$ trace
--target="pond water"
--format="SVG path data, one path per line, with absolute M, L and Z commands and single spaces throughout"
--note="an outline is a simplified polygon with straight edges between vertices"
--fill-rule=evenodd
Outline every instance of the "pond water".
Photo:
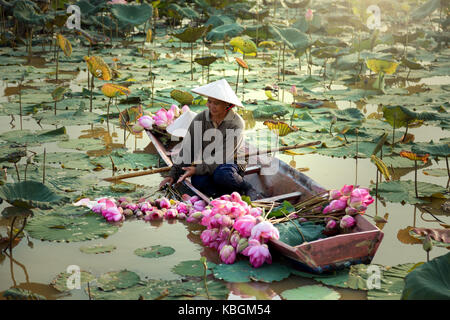
M 198 260 L 203 256 L 213 263 L 220 263 L 217 252 L 202 245 L 200 235 L 202 228 L 179 220 L 154 222 L 132 219 L 123 222 L 116 233 L 110 237 L 81 242 L 60 243 L 44 241 L 25 236 L 15 243 L 13 250 L 0 254 L 0 293 L 12 287 L 27 289 L 51 299 L 90 299 L 86 290 L 73 290 L 67 295 L 63 295 L 49 285 L 52 280 L 72 264 L 97 276 L 111 271 L 128 270 L 135 272 L 143 279 L 182 279 L 170 269 L 185 260 Z M 384 237 L 372 263 L 387 266 L 426 261 L 427 257 L 421 243 L 411 244 L 407 234 L 409 227 L 442 228 L 442 224 L 449 224 L 448 214 L 434 216 L 422 212 L 412 205 L 377 200 L 366 212 L 367 219 L 372 222 L 372 216 L 383 216 L 388 222 L 377 226 L 384 232 Z M 326 189 L 339 189 L 345 184 L 356 184 L 368 188 L 376 179 L 376 168 L 369 158 L 358 159 L 326 156 L 315 153 L 292 155 L 276 153 L 277 157 L 297 168 Z M 160 51 L 162 60 L 153 66 L 157 72 L 155 98 L 167 98 L 167 90 L 174 88 L 190 88 L 207 82 L 206 70 L 196 67 L 194 82 L 190 80 L 188 46 L 169 42 L 165 30 L 158 30 L 154 46 L 147 44 L 145 48 Z M 123 146 L 131 153 L 147 152 L 150 141 L 146 134 L 132 135 L 112 120 L 110 124 L 103 121 L 85 125 L 64 125 L 70 139 L 91 136 L 101 137 L 107 146 Z M 248 58 L 250 65 L 254 64 L 250 71 L 245 71 L 246 83 L 242 86 L 242 71 L 237 95 L 249 106 L 256 100 L 259 107 L 268 99 L 264 88 L 282 82 L 277 76 L 277 62 L 275 57 L 271 63 L 264 61 L 271 55 Z M 291 274 L 289 278 L 275 282 L 224 283 L 230 292 L 227 299 L 280 299 L 283 291 L 301 286 L 318 284 L 316 280 Z M 365 118 L 375 115 L 382 119 L 382 109 L 375 99 L 362 103 L 356 99 L 348 99 L 339 92 L 350 88 L 346 78 L 338 79 L 328 87 L 317 79 L 321 74 L 321 62 L 311 68 L 317 82 L 313 85 L 305 84 L 305 90 L 315 95 L 332 91 L 339 97 L 333 101 L 336 110 L 359 109 Z M 26 105 L 42 102 L 37 93 L 49 94 L 54 87 L 53 78 L 54 63 L 49 52 L 39 52 L 37 48 L 33 60 L 27 66 L 31 74 L 44 73 L 43 77 L 24 82 L 22 89 L 26 91 Z M 138 78 L 130 88 L 137 91 L 138 85 L 149 89 L 148 60 L 142 59 L 132 51 L 124 48 L 118 43 L 113 50 L 98 48 L 94 51 L 110 60 L 113 56 L 123 60 L 123 81 Z M 78 41 L 73 43 L 77 59 L 74 63 L 67 58 L 60 64 L 62 81 L 74 94 L 86 89 L 88 71 L 81 57 L 88 52 Z M 17 110 L 10 115 L 2 110 L 0 117 L 0 134 L 19 129 L 34 131 L 60 128 L 61 125 L 40 123 L 30 115 L 19 116 Z M 411 86 L 424 85 L 445 96 L 450 80 L 450 76 L 419 73 L 412 82 L 400 80 L 388 89 L 396 90 L 390 97 Z M 450 139 L 450 132 L 434 123 L 408 129 L 408 133 L 413 134 L 416 143 Z M 230 58 L 220 62 L 220 67 L 211 66 L 210 79 L 225 77 L 231 82 L 238 76 L 234 58 L 241 56 L 229 50 Z M 16 76 L 11 81 L 5 75 L 0 82 L 0 105 L 7 105 L 17 101 L 19 90 Z M 155 245 L 171 246 L 176 253 L 157 259 L 146 259 L 133 254 L 135 249 Z M 155 194 L 162 176 L 155 174 L 123 180 L 138 186 L 144 186 L 146 194 Z M 307 78 L 306 60 L 302 60 L 302 67 L 298 70 L 298 59 L 289 53 L 285 69 L 295 72 L 292 82 L 286 74 L 286 81 L 294 84 Z M 27 149 L 39 155 L 54 152 L 67 152 L 86 153 L 86 150 L 63 149 L 57 142 L 49 142 Z M 280 106 L 288 107 L 295 99 L 289 91 L 290 85 L 282 85 L 274 98 Z M 109 253 L 92 255 L 81 252 L 80 247 L 87 245 L 114 245 L 117 249 Z M 341 299 L 367 299 L 366 291 L 338 288 L 332 288 L 341 294 Z M 91 171 L 88 176 L 94 179 L 97 186 L 111 186 L 101 178 L 112 176 L 112 169 L 106 168 L 100 171 Z M 418 170 L 418 180 L 446 187 L 448 177 L 435 177 Z M 107 100 L 101 96 L 96 98 L 93 113 L 106 114 Z M 7 234 L 11 219 L 0 217 L 0 237 Z M 206 53 L 223 55 L 223 47 L 219 42 L 206 48 Z M 448 249 L 435 246 L 429 255 L 430 260 L 448 253 Z M 5 164 L 8 183 L 13 181 L 17 171 L 12 164 Z M 431 169 L 447 169 L 445 159 L 431 161 Z M 262 119 L 257 119 L 255 126 L 247 131 L 266 130 Z M 0 47 L 0 55 L 10 58 L 14 53 L 11 49 Z M 414 169 L 401 176 L 401 180 L 414 180 Z M 13 72 L 9 63 L 0 65 L 0 71 Z M 19 164 L 20 174 L 23 174 L 26 159 L 22 158 Z M 99 88 L 105 82 L 97 81 L 95 90 L 101 94 Z M 204 48 L 200 45 L 195 48 L 195 54 L 200 54 Z M 10 205 L 4 201 L 0 206 L 0 212 Z M 271 50 L 269 54 L 276 56 L 279 50 Z M 132 106 L 121 103 L 120 110 Z M 141 47 L 140 39 L 131 46 Z M 21 46 L 16 49 L 26 54 L 25 48 Z M 432 61 L 423 61 L 424 66 L 432 65 Z M 388 79 L 394 83 L 397 79 L 393 76 Z M 15 228 L 21 227 L 21 223 L 16 221 Z M 433 205 L 439 206 L 442 202 L 434 201 Z M 290 112 L 283 120 L 289 121 Z M 449 56 L 447 50 L 441 56 Z M 178 65 L 172 62 L 180 59 Z M 347 33 L 346 41 L 351 41 Z M 422 102 L 422 110 L 427 110 Z M 150 105 L 149 99 L 144 103 Z

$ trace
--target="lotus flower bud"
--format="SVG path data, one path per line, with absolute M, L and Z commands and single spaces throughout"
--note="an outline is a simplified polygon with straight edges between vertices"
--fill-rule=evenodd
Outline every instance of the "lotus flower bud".
M 143 128 L 141 131 L 144 129 L 152 129 L 153 124 L 155 123 L 154 119 L 151 119 L 153 118 L 147 115 L 144 115 L 138 119 L 138 126 L 142 127 Z M 133 128 L 134 130 L 134 125 Z
M 337 225 L 336 221 L 332 219 L 331 219 L 327 222 L 326 227 L 326 229 L 334 229 Z
M 237 253 L 240 253 L 247 248 L 248 244 L 248 238 L 243 237 L 243 238 L 240 239 L 238 243 L 237 249 Z
M 313 19 L 313 11 L 310 9 L 309 8 L 305 14 L 305 20 L 309 22 L 311 22 Z
M 226 264 L 232 264 L 235 262 L 236 256 L 236 252 L 234 247 L 230 245 L 224 245 L 221 249 L 219 254 L 220 256 L 221 261 L 225 263 Z
M 340 223 L 340 227 L 343 229 L 348 229 L 352 227 L 356 224 L 356 221 L 352 216 L 346 215 L 342 217 Z
M 350 196 L 352 191 L 353 191 L 354 187 L 353 185 L 344 185 L 340 190 L 341 194 L 345 196 Z
M 352 207 L 347 207 L 345 209 L 345 213 L 348 215 L 352 215 L 350 216 L 357 214 L 358 212 L 358 210 Z
M 124 215 L 127 216 L 132 216 L 133 214 L 133 210 L 129 209 L 125 209 L 123 212 Z
M 337 200 L 343 196 L 341 192 L 342 191 L 336 190 L 331 190 L 330 193 L 330 200 Z

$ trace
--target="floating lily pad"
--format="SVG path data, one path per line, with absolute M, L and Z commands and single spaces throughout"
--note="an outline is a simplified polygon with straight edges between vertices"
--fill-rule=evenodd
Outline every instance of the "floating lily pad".
M 29 216 L 33 214 L 33 211 L 29 209 L 25 208 L 18 207 L 12 206 L 13 207 L 8 207 L 3 209 L 2 213 L 1 213 L 3 217 L 7 218 L 12 217 L 25 217 Z
M 450 280 L 448 275 L 450 274 L 450 253 L 436 258 L 416 268 L 405 277 L 405 285 L 402 294 L 402 299 L 407 300 L 450 300 Z
M 113 161 L 116 168 L 121 170 L 130 169 L 142 169 L 154 167 L 158 166 L 159 156 L 157 155 L 145 153 L 130 153 L 125 150 L 117 149 L 112 152 L 109 156 L 96 157 L 91 159 L 91 162 L 93 165 L 100 166 L 104 168 L 112 168 L 111 157 Z
M 289 276 L 291 272 L 287 266 L 279 263 L 265 264 L 258 268 L 253 268 L 248 261 L 241 260 L 233 264 L 222 264 L 218 265 L 213 268 L 214 277 L 230 282 L 248 282 L 252 280 L 257 281 L 267 282 L 280 281 Z
M 397 181 L 383 182 L 378 185 L 378 195 L 390 202 L 404 202 L 412 204 L 424 203 L 426 201 L 419 198 L 430 197 L 438 195 L 442 195 L 446 193 L 446 189 L 438 185 L 417 181 L 417 186 L 419 199 L 415 197 L 415 188 L 414 181 L 407 180 L 405 181 Z M 370 187 L 374 192 L 375 188 L 375 185 L 370 185 Z
M 52 152 L 46 154 L 46 163 L 60 164 L 62 168 L 71 169 L 88 170 L 92 170 L 96 168 L 95 164 L 92 164 L 89 156 L 84 153 L 70 152 Z M 42 163 L 44 158 L 43 153 L 33 158 L 37 162 Z
M 70 272 L 63 272 L 59 274 L 51 281 L 50 285 L 57 290 L 61 292 L 67 292 L 71 290 L 73 290 L 68 287 L 68 283 L 70 285 L 74 285 L 73 281 L 72 281 L 74 276 L 78 276 L 74 272 L 68 273 Z M 91 273 L 87 271 L 81 270 L 80 271 L 80 286 L 94 280 L 95 276 Z
M 341 296 L 338 292 L 332 289 L 325 287 L 321 285 L 309 285 L 307 286 L 302 286 L 297 288 L 284 291 L 281 294 L 282 297 L 287 300 L 339 300 Z
M 66 215 L 56 214 L 38 215 L 32 218 L 27 224 L 25 229 L 31 237 L 38 239 L 50 241 L 58 241 L 75 242 L 96 239 L 101 237 L 105 238 L 113 234 L 118 231 L 118 227 L 108 223 L 106 221 L 103 217 L 90 212 L 82 215 Z
M 174 267 L 172 269 L 173 272 L 180 275 L 185 276 L 200 277 L 204 276 L 204 267 L 203 263 L 199 260 L 191 260 L 189 261 L 183 261 L 178 264 Z M 213 270 L 216 265 L 217 264 L 211 262 L 207 262 L 207 266 L 206 275 L 208 275 L 212 273 L 212 268 Z
M 136 249 L 134 252 L 136 255 L 147 258 L 158 258 L 173 254 L 175 251 L 174 249 L 170 247 L 166 247 L 159 245 L 149 247 L 141 248 Z
M 100 289 L 104 291 L 112 291 L 118 289 L 124 289 L 132 287 L 140 282 L 140 277 L 135 273 L 131 271 L 123 270 L 121 271 L 109 272 L 101 275 L 97 280 L 97 284 Z
M 3 293 L 3 297 L 7 300 L 47 300 L 44 296 L 34 293 L 31 291 L 25 289 L 17 288 L 12 288 L 7 290 Z
M 51 142 L 63 140 L 68 140 L 65 127 L 61 127 L 61 128 L 53 130 L 44 130 L 33 132 L 29 130 L 20 130 L 8 131 L 0 135 L 0 139 L 10 142 L 21 144 L 27 144 L 28 146 L 47 142 Z
M 8 183 L 0 187 L 0 197 L 14 206 L 25 208 L 38 208 L 47 209 L 51 207 L 68 201 L 70 199 L 58 195 L 52 191 L 45 185 L 40 182 L 29 180 L 15 183 Z
M 109 253 L 115 250 L 116 248 L 116 246 L 112 245 L 94 245 L 92 246 L 84 246 L 80 247 L 80 251 L 87 254 L 94 254 Z

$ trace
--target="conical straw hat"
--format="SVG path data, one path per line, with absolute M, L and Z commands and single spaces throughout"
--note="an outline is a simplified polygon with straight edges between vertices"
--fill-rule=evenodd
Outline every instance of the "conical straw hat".
M 206 85 L 192 89 L 191 91 L 200 95 L 217 99 L 238 106 L 243 107 L 242 103 L 238 98 L 233 90 L 225 79 L 221 79 L 210 83 Z
M 166 128 L 166 131 L 173 136 L 180 137 L 184 138 L 192 121 L 197 114 L 196 113 L 189 110 L 185 112 L 180 116 L 171 124 Z

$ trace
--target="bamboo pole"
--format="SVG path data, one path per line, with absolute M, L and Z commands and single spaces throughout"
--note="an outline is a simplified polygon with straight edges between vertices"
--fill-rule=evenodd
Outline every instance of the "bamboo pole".
M 171 166 L 164 167 L 148 170 L 131 173 L 121 175 L 117 176 L 108 177 L 103 179 L 105 181 L 115 181 L 123 179 L 136 177 L 146 175 L 170 171 Z M 257 152 L 249 153 L 244 154 L 244 157 L 248 157 L 252 156 L 265 154 L 280 151 L 295 149 L 305 147 L 313 146 L 321 143 L 321 141 L 317 141 L 304 144 L 298 144 L 289 146 L 285 146 L 267 150 L 258 150 Z M 195 165 L 195 163 L 192 164 Z

